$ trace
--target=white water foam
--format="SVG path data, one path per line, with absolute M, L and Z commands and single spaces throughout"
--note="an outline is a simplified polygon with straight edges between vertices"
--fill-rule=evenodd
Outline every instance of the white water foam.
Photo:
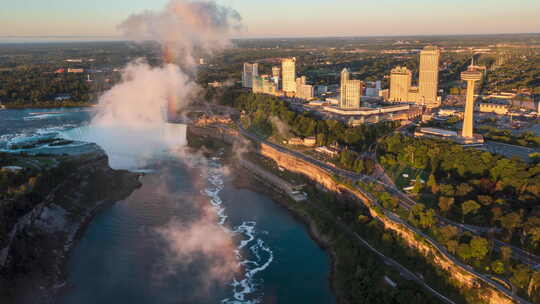
M 66 114 L 64 113 L 46 113 L 44 114 L 30 114 L 30 116 L 27 116 L 23 118 L 23 120 L 27 121 L 38 120 L 42 120 L 57 117 L 63 116 Z
M 234 278 L 231 284 L 233 288 L 233 297 L 224 299 L 220 302 L 223 304 L 254 304 L 261 303 L 263 294 L 260 290 L 263 280 L 257 278 L 257 274 L 267 269 L 274 259 L 273 252 L 258 236 L 259 234 L 256 229 L 256 222 L 252 221 L 247 221 L 231 230 L 225 226 L 227 219 L 226 210 L 219 195 L 224 187 L 223 173 L 218 159 L 215 158 L 210 161 L 208 174 L 207 178 L 210 185 L 202 192 L 210 198 L 210 202 L 219 218 L 218 224 L 226 231 L 242 238 L 236 249 L 236 256 L 239 264 L 243 270 L 242 278 Z

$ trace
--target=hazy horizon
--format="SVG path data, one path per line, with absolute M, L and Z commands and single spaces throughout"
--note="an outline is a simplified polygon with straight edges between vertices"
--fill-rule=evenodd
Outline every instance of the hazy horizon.
M 337 35 L 329 36 L 322 35 L 306 36 L 276 36 L 232 37 L 233 40 L 259 40 L 286 39 L 305 39 L 358 38 L 413 38 L 442 37 L 493 36 L 516 35 L 540 35 L 540 32 L 524 32 L 520 33 L 492 33 L 456 34 L 420 34 L 398 35 L 351 35 L 341 36 Z M 61 36 L 57 35 L 41 36 L 4 36 L 0 35 L 0 43 L 12 43 L 65 42 L 126 42 L 131 40 L 121 36 L 81 36 L 71 35 Z
M 540 9 L 540 2 L 532 0 L 517 0 L 511 3 L 504 1 L 476 1 L 456 0 L 452 2 L 436 2 L 424 0 L 411 0 L 406 2 L 395 0 L 367 0 L 362 2 L 351 0 L 338 0 L 329 5 L 327 1 L 317 0 L 299 0 L 295 1 L 277 0 L 265 2 L 242 0 L 217 0 L 216 2 L 234 8 L 242 16 L 244 28 L 235 38 L 289 38 L 312 37 L 348 37 L 465 35 L 466 34 L 483 35 L 505 33 L 534 33 L 540 30 L 540 19 L 535 15 Z M 78 2 L 67 0 L 21 0 L 5 3 L 0 14 L 0 38 L 5 37 L 75 37 L 83 39 L 98 37 L 123 40 L 117 28 L 118 24 L 133 13 L 157 9 L 165 5 L 170 0 L 120 0 L 112 2 L 105 0 Z

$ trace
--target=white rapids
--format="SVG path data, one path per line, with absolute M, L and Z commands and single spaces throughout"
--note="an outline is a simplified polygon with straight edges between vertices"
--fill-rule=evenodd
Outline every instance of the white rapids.
M 242 272 L 241 277 L 235 277 L 231 284 L 233 296 L 222 300 L 221 304 L 253 304 L 262 303 L 263 294 L 260 288 L 264 281 L 256 275 L 268 268 L 274 259 L 273 252 L 258 235 L 256 228 L 256 222 L 251 221 L 247 221 L 236 227 L 231 230 L 225 225 L 228 219 L 225 208 L 219 194 L 224 189 L 224 174 L 219 159 L 215 158 L 209 162 L 209 169 L 207 178 L 208 184 L 202 193 L 209 197 L 209 202 L 213 207 L 219 219 L 218 223 L 222 229 L 237 236 L 241 240 L 236 249 L 236 256 L 239 264 L 242 268 Z

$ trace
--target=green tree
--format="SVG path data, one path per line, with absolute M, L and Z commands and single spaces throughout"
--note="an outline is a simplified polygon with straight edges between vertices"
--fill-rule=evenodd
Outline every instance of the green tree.
M 437 183 L 436 178 L 434 174 L 430 174 L 430 175 L 427 182 L 427 186 L 430 187 L 432 193 L 434 193 L 434 194 L 438 192 L 439 188 Z
M 472 256 L 471 248 L 470 248 L 469 244 L 464 243 L 460 243 L 457 249 L 457 253 L 460 258 L 466 261 L 469 260 Z
M 487 206 L 491 205 L 493 202 L 493 198 L 491 196 L 485 195 L 481 195 L 477 196 L 477 199 L 482 205 Z
M 504 261 L 498 260 L 491 262 L 491 268 L 494 273 L 500 275 L 505 273 L 505 266 L 503 262 Z
M 490 249 L 489 243 L 487 239 L 480 237 L 476 236 L 471 239 L 470 243 L 471 257 L 472 257 L 479 260 L 484 259 L 488 253 Z
M 508 232 L 510 235 L 513 231 L 513 230 L 521 226 L 522 218 L 521 220 L 521 215 L 515 212 L 513 212 L 504 216 L 500 219 L 502 227 L 505 228 Z
M 394 197 L 387 192 L 383 192 L 379 197 L 380 200 L 385 208 L 391 210 L 396 209 L 399 203 L 398 199 Z
M 420 218 L 420 226 L 423 228 L 431 228 L 435 223 L 436 222 L 435 217 L 435 212 L 433 209 L 429 209 L 425 212 L 421 213 Z
M 442 184 L 439 186 L 439 190 L 441 194 L 445 196 L 452 197 L 455 195 L 455 191 L 453 186 L 449 184 Z
M 540 217 L 532 216 L 530 216 L 527 220 L 524 225 L 524 229 L 523 229 L 525 233 L 529 238 L 535 246 L 540 240 Z
M 453 226 L 449 225 L 447 225 L 443 227 L 439 229 L 439 230 L 442 240 L 443 243 L 446 243 L 451 240 L 456 238 L 457 237 L 459 232 L 457 228 Z
M 473 189 L 469 184 L 465 183 L 461 183 L 456 189 L 456 190 L 455 194 L 458 196 L 467 196 Z
M 455 240 L 451 240 L 446 243 L 447 248 L 450 253 L 455 254 L 459 246 L 459 243 Z
M 446 213 L 451 210 L 452 207 L 455 201 L 456 200 L 452 197 L 441 196 L 440 198 L 439 196 L 439 201 L 438 205 L 441 211 L 445 213 Z
M 524 289 L 528 287 L 531 277 L 532 274 L 531 271 L 526 265 L 522 264 L 519 264 L 513 268 L 512 271 L 512 275 L 510 279 L 511 282 L 519 288 Z
M 476 213 L 479 208 L 480 210 L 481 206 L 473 200 L 468 200 L 462 204 L 462 212 L 463 218 L 469 214 L 472 213 Z
M 423 188 L 422 180 L 421 180 L 420 176 L 417 176 L 415 181 L 414 188 L 413 186 L 412 192 L 417 194 L 421 192 Z

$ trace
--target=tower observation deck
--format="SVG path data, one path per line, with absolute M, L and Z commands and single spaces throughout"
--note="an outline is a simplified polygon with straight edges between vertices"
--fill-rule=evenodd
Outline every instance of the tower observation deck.
M 482 73 L 475 68 L 472 64 L 468 69 L 468 70 L 461 73 L 461 79 L 467 82 L 467 92 L 466 99 L 464 120 L 462 133 L 462 137 L 469 139 L 473 139 L 474 137 L 473 131 L 474 131 L 474 100 L 475 82 L 482 80 Z

